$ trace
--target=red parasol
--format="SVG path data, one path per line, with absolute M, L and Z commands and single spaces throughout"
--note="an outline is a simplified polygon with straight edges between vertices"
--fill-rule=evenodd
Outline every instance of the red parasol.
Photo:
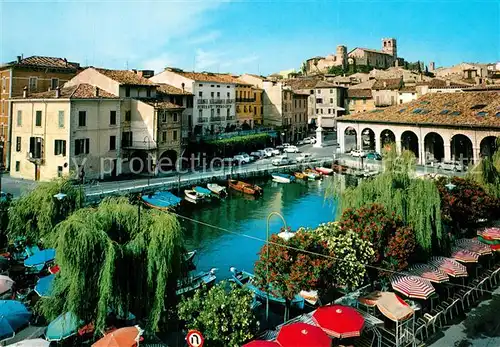
M 140 341 L 143 330 L 140 329 L 138 325 L 133 327 L 129 327 L 121 328 L 109 333 L 92 345 L 92 347 L 133 347 L 137 346 L 138 342 Z
M 449 277 L 448 277 L 447 273 L 431 265 L 427 264 L 413 264 L 408 270 L 409 273 L 416 276 L 424 278 L 432 282 L 436 283 L 440 283 L 449 281 Z
M 488 228 L 481 230 L 477 232 L 478 236 L 481 236 L 483 239 L 488 240 L 500 240 L 500 228 L 496 227 L 491 227 L 493 228 Z
M 294 323 L 292 324 L 283 326 L 278 335 L 276 341 L 283 347 L 331 347 L 331 341 L 327 334 L 320 328 L 304 323 Z
M 473 253 L 477 253 L 479 256 L 484 255 L 491 255 L 492 253 L 491 248 L 487 245 L 481 242 L 476 239 L 470 239 L 465 238 L 461 239 L 459 239 L 456 243 L 458 247 L 469 251 Z
M 445 272 L 450 276 L 455 277 L 466 277 L 468 276 L 466 267 L 455 260 L 450 258 L 442 257 L 432 257 L 429 263 L 435 266 L 441 270 Z
M 242 346 L 243 347 L 282 347 L 277 343 L 272 341 L 258 340 L 254 340 Z
M 462 248 L 454 247 L 452 250 L 451 257 L 456 260 L 463 263 L 477 263 L 479 259 L 479 254 Z
M 327 334 L 336 338 L 346 338 L 360 336 L 362 330 L 364 326 L 364 319 L 358 311 L 350 307 L 339 305 L 330 305 L 318 308 L 313 314 L 312 317 L 315 323 L 323 329 Z
M 391 284 L 393 289 L 410 298 L 413 298 L 426 300 L 436 292 L 430 281 L 420 277 L 408 275 L 394 275 L 391 280 Z

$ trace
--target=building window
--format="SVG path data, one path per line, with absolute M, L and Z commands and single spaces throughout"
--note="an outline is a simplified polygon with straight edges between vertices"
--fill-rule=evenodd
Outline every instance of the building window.
M 164 109 L 162 112 L 161 110 L 161 122 L 163 123 L 167 123 L 167 113 Z
M 211 85 L 212 88 L 216 86 L 215 85 Z
M 217 116 L 221 116 L 219 115 L 221 114 L 220 109 L 217 109 Z
M 29 77 L 29 91 L 36 91 L 37 87 L 37 77 Z
M 217 85 L 217 88 L 220 88 L 220 85 Z
M 90 145 L 89 140 L 88 138 L 84 139 L 76 139 L 75 142 L 75 155 L 86 154 L 88 154 Z
M 240 113 L 240 107 L 238 104 L 236 107 L 236 112 L 239 113 Z
M 330 89 L 330 94 L 333 94 L 333 89 Z
M 211 109 L 211 117 L 215 116 L 214 115 L 214 109 Z
M 125 97 L 130 97 L 130 93 L 131 89 L 130 86 L 126 86 L 125 89 Z
M 15 164 L 15 171 L 18 172 L 20 171 L 20 161 L 16 161 Z
M 167 141 L 167 133 L 168 132 L 164 131 L 162 133 L 162 143 L 166 143 Z
M 217 92 L 217 98 L 220 98 L 220 92 Z
M 316 101 L 317 104 L 322 104 L 322 99 L 321 98 L 317 98 Z
M 36 113 L 35 122 L 35 126 L 41 126 L 42 124 L 42 112 L 41 110 L 37 110 Z
M 174 130 L 173 133 L 173 141 L 177 141 L 178 135 L 177 134 L 177 130 Z
M 214 98 L 214 94 L 215 96 L 214 92 L 211 92 L 211 98 Z
M 22 112 L 23 111 L 19 110 L 17 112 L 17 126 L 22 126 Z
M 30 152 L 30 157 L 36 159 L 40 159 L 42 156 L 42 138 L 40 137 L 30 137 L 30 147 L 29 154 Z
M 178 122 L 178 114 L 177 113 L 173 113 L 173 122 Z
M 311 95 L 314 94 L 314 90 L 310 90 L 310 93 Z
M 323 114 L 323 109 L 320 109 L 320 113 Z
M 110 125 L 116 125 L 116 112 L 115 110 L 111 110 L 110 113 Z
M 151 89 L 147 88 L 146 90 L 146 94 L 148 98 L 151 97 Z
M 203 94 L 202 90 L 201 92 L 200 90 L 198 94 L 200 99 L 201 97 L 202 99 Z
M 231 118 L 230 117 L 230 110 L 228 107 L 226 114 L 227 112 L 227 119 Z
M 125 114 L 125 120 L 126 122 L 130 122 L 131 120 L 131 111 L 126 111 Z
M 57 175 L 58 177 L 62 177 L 63 175 L 63 166 L 58 166 L 57 169 Z
M 19 137 L 16 137 L 16 152 L 21 152 L 21 139 L 22 141 L 21 137 L 17 136 Z
M 6 78 L 4 77 L 2 77 L 2 90 L 5 91 L 6 87 Z
M 199 84 L 199 87 L 203 87 L 203 85 L 201 84 Z
M 328 108 L 328 114 L 331 114 L 331 110 L 332 109 Z
M 317 91 L 317 94 L 321 94 L 321 90 L 319 88 Z
M 258 107 L 254 106 L 254 114 L 257 114 L 257 108 Z
M 247 108 L 245 104 L 244 109 L 245 114 L 247 112 Z
M 112 151 L 116 150 L 116 137 L 115 135 L 111 135 L 110 137 L 109 146 L 109 150 Z
M 122 147 L 128 147 L 132 146 L 133 137 L 133 133 L 130 131 L 126 132 L 122 132 Z
M 199 112 L 199 118 L 201 119 L 203 114 L 202 113 L 202 109 L 200 109 Z
M 227 98 L 230 98 L 230 92 L 227 92 Z M 228 88 L 229 88 L 229 87 L 228 86 Z
M 64 140 L 55 140 L 54 143 L 54 155 L 59 155 L 66 156 L 66 141 Z
M 330 104 L 333 104 L 333 98 L 330 98 Z
M 86 125 L 86 111 L 79 111 L 78 126 L 81 127 L 85 127 Z
M 316 114 L 319 114 L 319 109 L 316 109 Z
M 58 86 L 59 88 L 59 79 L 57 78 L 52 78 L 51 81 L 51 89 L 53 90 L 57 89 Z
M 58 124 L 59 128 L 64 128 L 65 121 L 64 112 L 65 111 L 59 111 L 58 114 Z

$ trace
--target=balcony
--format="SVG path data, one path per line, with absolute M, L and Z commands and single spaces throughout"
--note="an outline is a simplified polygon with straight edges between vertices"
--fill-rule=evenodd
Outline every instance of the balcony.
M 254 102 L 257 100 L 254 98 L 237 98 L 235 99 L 237 103 L 240 102 Z
M 225 100 L 223 99 L 210 99 L 210 104 L 216 105 L 220 104 L 224 104 L 225 102 Z
M 227 121 L 236 120 L 236 116 L 227 116 L 226 119 Z
M 225 117 L 223 116 L 212 116 L 211 118 L 210 116 L 210 120 L 211 122 L 218 121 L 224 121 L 225 119 Z
M 26 155 L 26 159 L 30 162 L 37 165 L 42 165 L 44 164 L 44 160 L 42 152 L 34 155 L 30 152 L 27 152 Z
M 208 122 L 208 118 L 198 118 L 197 121 L 199 123 L 204 123 Z
M 197 104 L 207 104 L 209 103 L 209 99 L 197 99 Z

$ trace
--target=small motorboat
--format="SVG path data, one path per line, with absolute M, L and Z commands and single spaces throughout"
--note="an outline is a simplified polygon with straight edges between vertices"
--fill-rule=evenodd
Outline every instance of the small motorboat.
M 259 196 L 263 194 L 263 189 L 260 187 L 256 185 L 251 184 L 240 181 L 233 180 L 229 180 L 228 183 L 229 187 L 233 189 L 250 195 Z
M 191 190 L 186 190 L 184 191 L 185 195 L 185 199 L 190 202 L 195 204 L 203 202 L 207 200 L 207 195 L 202 193 L 197 192 L 197 191 L 193 189 Z
M 324 175 L 331 175 L 333 173 L 333 169 L 331 169 L 323 167 L 316 167 L 315 170 L 323 174 Z
M 194 258 L 197 253 L 197 251 L 195 250 L 188 252 L 184 254 L 184 260 L 186 263 L 190 263 L 192 262 Z
M 322 175 L 321 173 L 316 171 L 317 170 L 309 169 L 305 169 L 303 172 L 304 174 L 308 176 L 308 178 L 313 180 L 317 179 L 321 179 Z
M 215 273 L 217 270 L 216 268 L 212 268 L 209 272 L 201 272 L 195 275 L 182 280 L 178 281 L 176 293 L 177 296 L 185 295 L 189 295 L 194 293 L 195 291 L 203 286 L 211 287 L 215 283 L 216 277 Z
M 294 172 L 294 176 L 298 179 L 308 180 L 306 179 L 310 178 L 303 172 Z
M 332 163 L 332 168 L 334 172 L 341 173 L 346 173 L 348 171 L 348 167 L 347 166 L 334 163 L 333 165 Z
M 273 177 L 273 181 L 280 183 L 290 183 L 295 181 L 295 176 L 293 176 L 288 174 L 280 173 L 273 173 L 272 176 Z
M 158 191 L 153 194 L 145 194 L 141 196 L 141 198 L 145 205 L 155 209 L 162 210 L 168 210 L 174 208 L 179 205 L 182 199 L 176 196 L 172 193 L 168 191 Z
M 279 297 L 274 296 L 260 289 L 256 284 L 254 279 L 254 275 L 245 271 L 240 271 L 233 267 L 231 267 L 230 270 L 232 274 L 232 279 L 238 286 L 247 288 L 252 292 L 257 300 L 266 302 L 265 301 L 267 297 L 270 303 L 282 305 L 286 304 L 285 298 Z M 304 298 L 297 294 L 291 301 L 291 306 L 294 308 L 303 309 L 305 301 Z
M 207 185 L 208 191 L 209 189 L 212 193 L 221 198 L 227 196 L 227 194 L 226 187 L 219 185 L 215 183 L 208 183 Z
M 195 186 L 194 188 L 193 186 L 193 190 L 198 193 L 198 194 L 203 195 L 207 198 L 210 198 L 212 194 L 213 193 L 209 190 L 205 188 L 199 186 Z

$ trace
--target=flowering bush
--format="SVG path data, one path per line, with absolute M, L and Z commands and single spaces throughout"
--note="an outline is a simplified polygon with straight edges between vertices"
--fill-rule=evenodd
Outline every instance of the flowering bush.
M 480 219 L 490 219 L 498 214 L 500 207 L 500 200 L 493 197 L 486 193 L 484 189 L 478 184 L 471 180 L 454 177 L 450 181 L 455 187 L 450 191 L 446 186 L 449 182 L 445 177 L 437 181 L 437 186 L 441 196 L 442 202 L 441 206 L 443 219 L 450 224 L 453 223 L 458 230 L 474 226 Z
M 350 230 L 359 235 L 362 239 L 370 242 L 373 246 L 373 256 L 371 260 L 372 264 L 383 264 L 391 269 L 400 270 L 406 267 L 409 259 L 413 256 L 416 246 L 415 236 L 413 230 L 409 227 L 405 226 L 401 218 L 393 213 L 389 213 L 382 205 L 376 204 L 362 207 L 355 209 L 348 209 L 344 211 L 339 222 L 340 228 L 345 232 Z

